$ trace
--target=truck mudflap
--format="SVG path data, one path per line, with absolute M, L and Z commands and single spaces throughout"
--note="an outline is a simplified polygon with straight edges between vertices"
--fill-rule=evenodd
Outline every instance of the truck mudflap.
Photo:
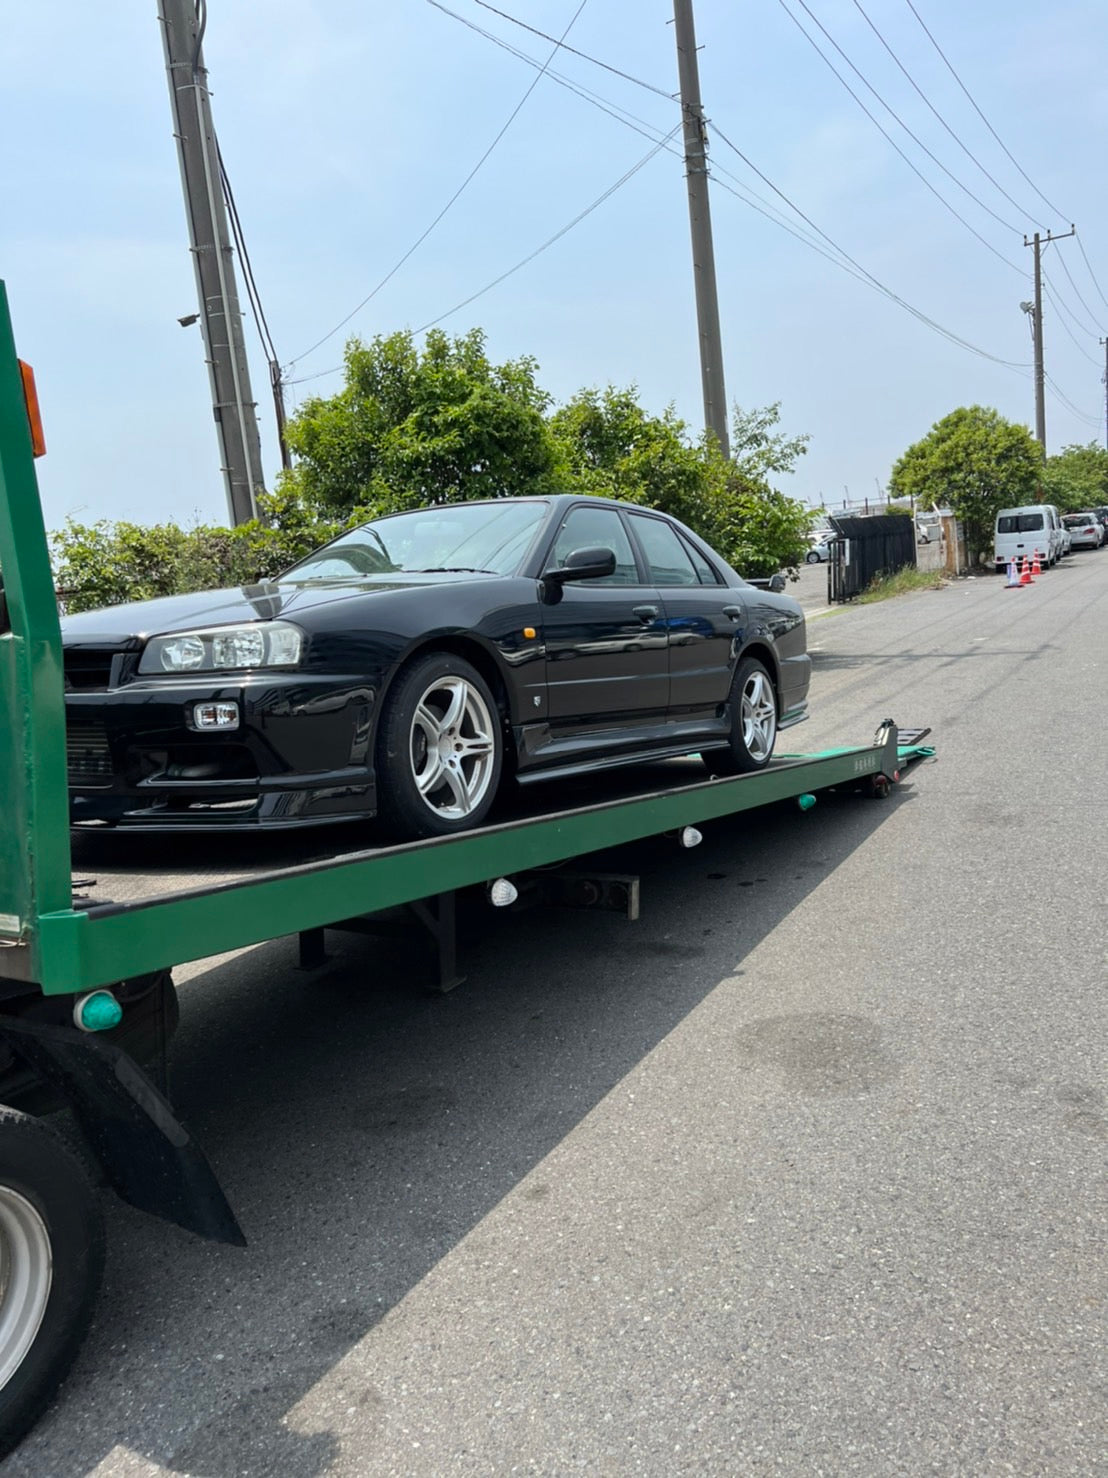
M 129 1054 L 108 1042 L 73 1028 L 40 1024 L 0 1017 L 0 1036 L 39 1077 L 64 1097 L 113 1189 L 129 1204 L 206 1238 L 245 1247 L 246 1240 L 209 1163 L 163 1096 Z

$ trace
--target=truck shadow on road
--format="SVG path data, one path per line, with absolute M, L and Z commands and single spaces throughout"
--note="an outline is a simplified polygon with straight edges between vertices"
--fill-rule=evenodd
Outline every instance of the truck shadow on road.
M 295 940 L 275 941 L 194 976 L 181 991 L 182 1021 L 173 1052 L 172 1092 L 176 1105 L 212 1161 L 250 1242 L 245 1251 L 209 1244 L 109 1201 L 109 1268 L 97 1323 L 54 1411 L 3 1468 L 5 1475 L 148 1472 L 141 1459 L 199 1478 L 257 1475 L 314 1478 L 339 1460 L 339 1439 L 305 1397 L 643 1058 L 722 982 L 740 973 L 746 956 L 913 795 L 910 781 L 885 802 L 829 795 L 807 816 L 787 805 L 707 825 L 705 844 L 689 852 L 661 837 L 594 861 L 642 877 L 643 917 L 637 924 L 607 913 L 536 910 L 515 916 L 483 909 L 462 953 L 467 982 L 446 997 L 425 991 L 420 940 L 328 935 L 329 962 L 314 972 L 297 970 Z M 777 1054 L 785 1072 L 805 1070 L 805 1050 L 759 1010 L 756 978 L 739 986 L 752 1013 L 736 1022 L 740 1069 L 762 1052 Z M 373 1471 L 388 1415 L 374 1389 L 348 1396 L 367 1447 L 343 1455 L 343 1471 Z M 818 958 L 789 961 L 811 981 L 818 1006 Z M 833 1076 L 810 1091 L 836 1091 Z

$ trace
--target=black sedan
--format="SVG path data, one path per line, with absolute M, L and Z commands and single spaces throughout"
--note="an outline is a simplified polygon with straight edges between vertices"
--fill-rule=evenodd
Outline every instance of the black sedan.
M 633 505 L 562 495 L 442 505 L 383 518 L 346 533 L 272 582 L 237 589 L 170 597 L 66 617 L 63 626 L 71 815 L 74 822 L 186 829 L 292 826 L 379 816 L 397 837 L 444 836 L 485 819 L 506 776 L 524 784 L 640 761 L 699 752 L 712 773 L 754 771 L 769 763 L 778 730 L 806 717 L 810 668 L 801 607 L 777 589 L 749 585 L 695 535 L 672 518 Z

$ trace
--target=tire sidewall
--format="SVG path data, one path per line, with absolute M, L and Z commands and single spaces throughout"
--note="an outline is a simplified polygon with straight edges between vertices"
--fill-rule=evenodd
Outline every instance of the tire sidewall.
M 742 773 L 748 773 L 764 769 L 770 762 L 777 739 L 779 714 L 779 706 L 776 688 L 771 672 L 763 662 L 754 657 L 744 657 L 737 664 L 732 683 L 730 706 L 732 718 L 731 731 L 731 756 L 735 769 Z M 775 713 L 774 742 L 766 759 L 757 759 L 750 754 L 743 737 L 742 704 L 743 687 L 754 672 L 763 673 L 773 696 Z
M 408 839 L 457 834 L 480 825 L 494 805 L 503 772 L 505 742 L 499 706 L 485 679 L 468 661 L 449 652 L 431 652 L 416 658 L 398 674 L 387 697 L 381 721 L 376 754 L 378 812 L 389 828 Z M 420 795 L 410 765 L 410 734 L 417 704 L 433 681 L 450 676 L 461 678 L 475 688 L 485 702 L 492 720 L 494 743 L 492 774 L 483 799 L 466 818 L 457 820 L 437 816 Z
M 52 1284 L 39 1330 L 21 1365 L 0 1391 L 0 1458 L 12 1450 L 48 1405 L 71 1366 L 92 1319 L 104 1264 L 104 1235 L 101 1211 L 92 1183 L 80 1159 L 51 1128 L 22 1113 L 0 1105 L 0 1182 L 22 1195 L 38 1211 L 50 1239 L 52 1263 Z

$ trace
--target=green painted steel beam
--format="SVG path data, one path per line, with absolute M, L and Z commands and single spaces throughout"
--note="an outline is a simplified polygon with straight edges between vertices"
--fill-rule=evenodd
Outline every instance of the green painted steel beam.
M 890 743 L 840 751 L 817 759 L 799 758 L 754 775 L 713 781 L 534 819 L 516 821 L 451 838 L 404 845 L 287 870 L 243 881 L 89 913 L 66 911 L 40 918 L 41 988 L 48 994 L 90 989 L 121 978 L 234 949 L 574 857 L 835 786 L 896 768 L 895 733 Z
M 0 633 L 0 701 L 4 718 L 0 734 L 0 938 L 21 938 L 30 942 L 35 973 L 41 969 L 35 918 L 71 906 L 71 867 L 65 746 L 65 724 L 59 619 L 36 478 L 26 408 L 4 285 L 0 282 L 0 562 L 11 630 Z

